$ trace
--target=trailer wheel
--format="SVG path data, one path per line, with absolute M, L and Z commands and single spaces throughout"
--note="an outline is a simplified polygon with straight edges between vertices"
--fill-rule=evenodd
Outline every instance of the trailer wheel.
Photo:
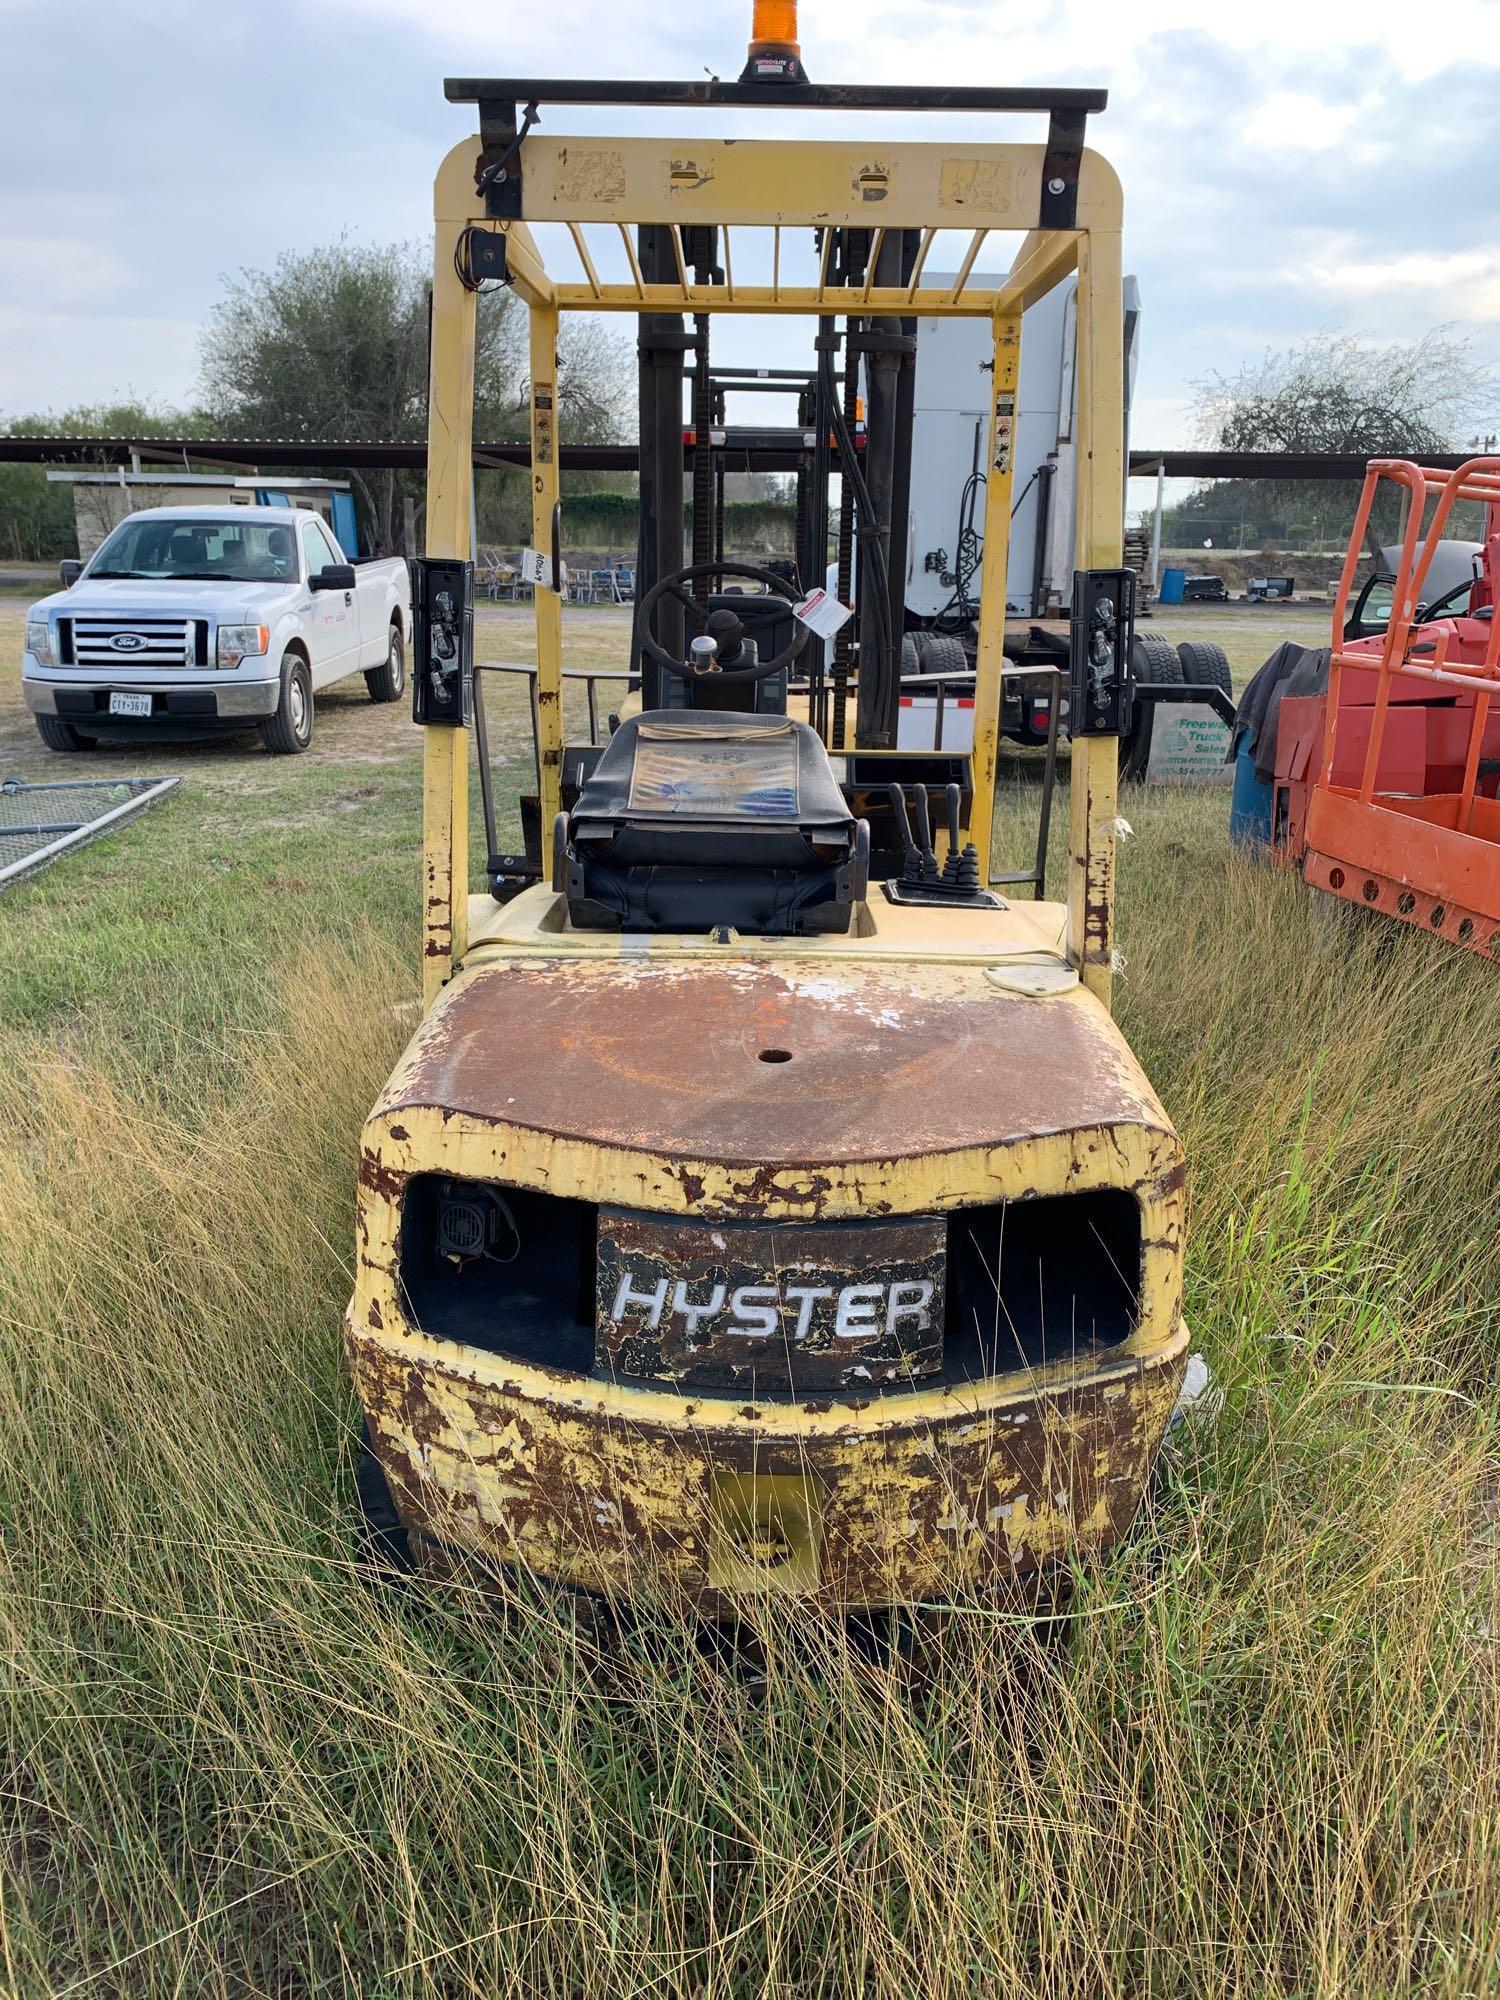
M 404 646 L 399 620 L 393 620 L 390 628 L 387 658 L 380 667 L 367 670 L 364 676 L 371 699 L 377 703 L 389 703 L 400 699 L 405 687 Z
M 1216 686 L 1232 699 L 1233 694 L 1231 668 L 1224 650 L 1218 643 L 1185 641 L 1178 644 L 1177 651 L 1181 664 L 1183 681 L 1188 684 Z
M 400 1521 L 386 1476 L 366 1434 L 361 1430 L 356 1475 L 356 1491 L 361 1517 L 358 1536 L 360 1566 L 371 1574 L 402 1577 L 411 1574 L 414 1567 L 407 1532 Z
M 281 677 L 281 692 L 277 712 L 258 724 L 263 744 L 273 754 L 299 754 L 307 749 L 312 739 L 314 720 L 312 685 L 307 661 L 298 653 L 288 652 L 283 659 Z
M 1136 631 L 1132 641 L 1132 666 L 1137 682 L 1152 685 L 1181 685 L 1184 680 L 1183 662 L 1178 651 L 1164 635 L 1149 631 Z
M 916 638 L 912 633 L 908 632 L 902 636 L 901 651 L 901 672 L 903 676 L 915 675 L 921 671 L 921 658 Z
M 80 735 L 72 725 L 57 716 L 39 714 L 33 717 L 40 737 L 48 749 L 57 752 L 83 752 L 95 750 L 98 746 L 98 738 Z
M 1134 678 L 1140 685 L 1181 685 L 1183 681 L 1183 663 L 1177 651 L 1161 633 L 1137 630 L 1132 639 L 1131 661 Z M 1141 781 L 1145 777 L 1149 756 L 1154 705 L 1146 701 L 1136 701 L 1130 734 L 1121 741 L 1119 753 L 1120 776 L 1126 780 Z
M 971 664 L 960 640 L 953 634 L 934 632 L 921 632 L 915 638 L 921 673 L 930 674 L 964 673 L 970 670 Z

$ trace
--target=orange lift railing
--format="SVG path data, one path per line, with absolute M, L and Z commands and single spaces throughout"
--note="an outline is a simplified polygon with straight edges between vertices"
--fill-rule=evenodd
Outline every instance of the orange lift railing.
M 1500 711 L 1491 711 L 1500 683 L 1500 624 L 1495 615 L 1496 582 L 1500 574 L 1500 457 L 1473 459 L 1449 473 L 1391 459 L 1370 462 L 1337 593 L 1320 768 L 1307 805 L 1305 877 L 1350 901 L 1371 905 L 1500 960 Z M 1388 625 L 1382 637 L 1347 641 L 1342 637 L 1365 536 L 1382 481 L 1402 489 L 1406 512 Z M 1467 612 L 1432 620 L 1420 616 L 1427 576 L 1456 504 L 1476 501 L 1485 507 L 1484 549 Z

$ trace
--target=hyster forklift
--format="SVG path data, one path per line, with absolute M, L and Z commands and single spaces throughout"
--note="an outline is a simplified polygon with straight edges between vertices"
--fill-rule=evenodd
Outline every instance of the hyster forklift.
M 451 150 L 437 175 L 426 557 L 417 567 L 416 716 L 425 729 L 425 1017 L 364 1128 L 347 1355 L 368 1431 L 361 1484 L 425 1568 L 473 1559 L 607 1597 L 671 1588 L 718 1616 L 758 1591 L 862 1609 L 996 1591 L 1122 1536 L 1137 1510 L 1182 1380 L 1183 1158 L 1175 1132 L 1111 1017 L 1118 736 L 1130 720 L 1131 573 L 1122 566 L 1121 196 L 1114 173 L 1083 141 L 1102 91 L 818 85 L 800 67 L 792 6 L 759 2 L 749 64 L 738 82 L 450 81 L 449 99 L 478 104 L 480 132 Z M 812 636 L 817 578 L 684 556 L 682 385 L 693 328 L 722 313 L 807 319 L 864 580 L 853 652 Z M 1026 304 L 1077 271 L 1080 399 L 1067 902 L 1043 899 L 1043 866 L 1008 877 L 991 870 L 1019 329 Z M 470 895 L 468 773 L 474 712 L 470 516 L 476 291 L 500 279 L 528 308 L 543 879 L 497 873 Z M 901 466 L 888 451 L 915 319 L 967 314 L 993 329 L 993 381 L 973 747 L 959 755 L 898 749 Z M 642 685 L 602 745 L 565 742 L 558 518 L 558 325 L 570 311 L 636 315 L 641 339 L 643 551 L 634 658 Z M 778 113 L 845 112 L 1027 114 L 1047 121 L 1042 142 L 770 137 Z M 674 136 L 552 136 L 539 126 L 546 108 L 584 104 L 648 107 Z M 977 292 L 968 281 L 983 243 L 1016 232 L 1008 277 Z M 935 237 L 965 232 L 957 277 L 923 285 Z M 712 136 L 715 113 L 753 109 L 756 138 Z M 577 277 L 544 267 L 546 236 L 576 252 Z M 851 451 L 847 409 L 864 388 L 866 441 Z M 707 114 L 708 136 L 676 136 L 676 113 Z

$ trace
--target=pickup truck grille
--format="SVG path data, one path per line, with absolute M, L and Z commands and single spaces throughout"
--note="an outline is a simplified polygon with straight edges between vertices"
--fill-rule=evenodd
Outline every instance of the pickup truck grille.
M 208 666 L 208 620 L 176 617 L 139 617 L 128 620 L 80 616 L 59 621 L 61 664 L 82 668 L 104 669 L 112 673 L 138 669 L 187 668 Z

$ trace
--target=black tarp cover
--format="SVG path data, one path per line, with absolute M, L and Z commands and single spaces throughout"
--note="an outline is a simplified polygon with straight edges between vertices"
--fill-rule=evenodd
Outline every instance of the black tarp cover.
M 1242 739 L 1247 739 L 1258 779 L 1268 783 L 1274 779 L 1279 708 L 1283 695 L 1307 695 L 1325 692 L 1327 686 L 1331 648 L 1310 648 L 1288 641 L 1278 647 L 1253 677 L 1240 700 L 1228 753 L 1228 762 L 1236 760 Z

